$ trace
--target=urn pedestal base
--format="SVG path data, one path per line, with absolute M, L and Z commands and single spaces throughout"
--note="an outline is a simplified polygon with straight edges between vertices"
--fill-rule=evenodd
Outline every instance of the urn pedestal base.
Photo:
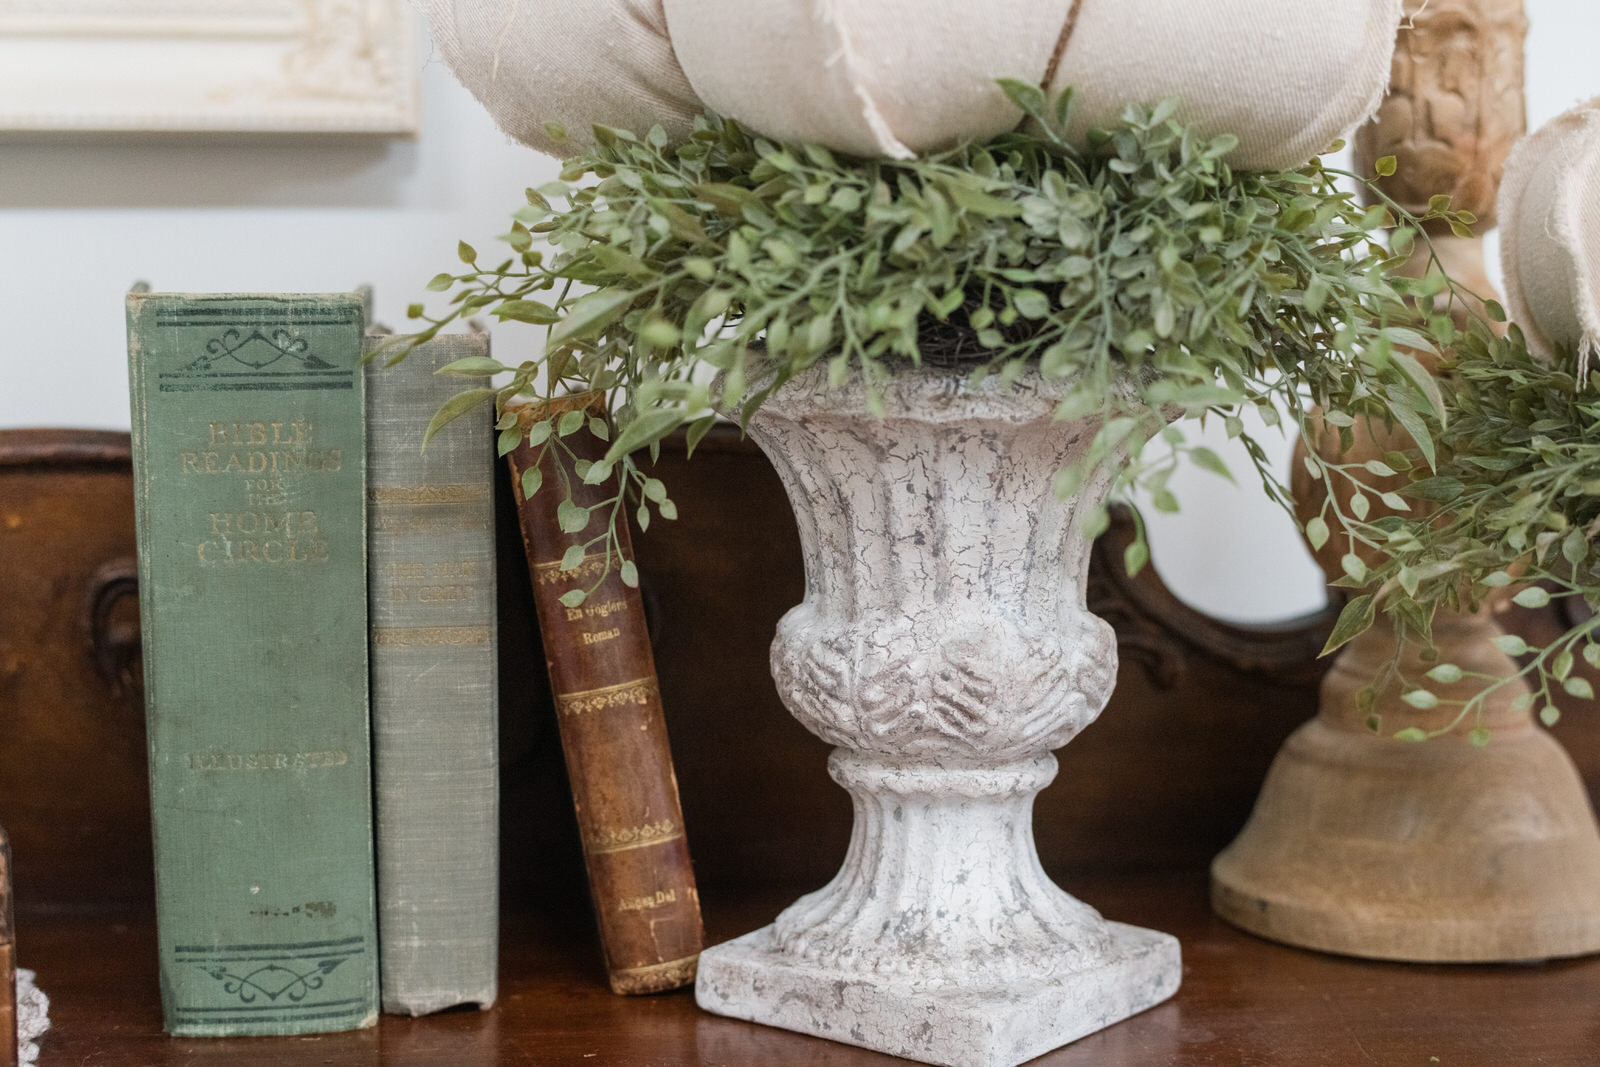
M 839 748 L 830 759 L 830 774 L 852 794 L 856 819 L 845 863 L 832 882 L 786 909 L 772 925 L 701 953 L 696 1000 L 704 1009 L 947 1067 L 1012 1067 L 1150 1007 L 1175 994 L 1182 974 L 1178 941 L 1169 935 L 1108 921 L 1052 883 L 1038 862 L 1031 821 L 1034 796 L 1056 775 L 1057 761 L 1048 754 L 1004 764 L 918 761 L 866 755 Z
M 1181 971 L 1178 942 L 1170 935 L 1118 923 L 1105 924 L 1111 941 L 1103 955 L 1081 970 L 1018 983 L 1012 989 L 968 990 L 957 984 L 928 990 L 915 983 L 876 979 L 791 958 L 775 945 L 775 924 L 703 952 L 696 996 L 701 1007 L 716 1013 L 804 1033 L 944 1067 L 1013 1067 L 1161 1003 L 1176 992 Z

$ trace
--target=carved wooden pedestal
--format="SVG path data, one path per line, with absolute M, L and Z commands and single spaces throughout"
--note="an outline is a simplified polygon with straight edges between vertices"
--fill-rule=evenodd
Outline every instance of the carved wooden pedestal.
M 781 622 L 771 658 L 780 695 L 801 724 L 835 746 L 830 773 L 853 796 L 855 821 L 846 863 L 828 887 L 804 897 L 765 928 L 702 953 L 696 999 L 708 1010 L 952 1067 L 1011 1067 L 1158 1003 L 1176 992 L 1181 971 L 1177 941 L 1167 935 L 1110 922 L 1052 884 L 1039 863 L 1032 833 L 1032 800 L 1055 775 L 1054 750 L 1097 717 L 1115 683 L 1116 645 L 1111 629 L 1083 606 L 1090 542 L 1081 529 L 1086 510 L 1105 498 L 1112 472 L 1094 471 L 1077 500 L 1060 501 L 1051 489 L 1053 473 L 1087 451 L 1096 424 L 1052 419 L 1064 386 L 1031 377 L 1007 387 L 994 378 L 968 392 L 962 370 L 903 368 L 883 390 L 888 417 L 870 414 L 859 379 L 831 391 L 822 365 L 780 389 L 751 422 L 751 433 L 775 462 L 798 518 L 806 566 L 807 596 Z
M 1223 918 L 1257 934 L 1296 945 L 1365 957 L 1426 962 L 1501 961 L 1580 955 L 1600 951 L 1600 833 L 1583 784 L 1561 745 L 1534 723 L 1530 709 L 1513 707 L 1524 686 L 1504 686 L 1483 713 L 1491 743 L 1482 749 L 1469 743 L 1472 719 L 1425 743 L 1394 741 L 1393 733 L 1411 725 L 1431 731 L 1449 726 L 1453 713 L 1418 711 L 1401 702 L 1398 684 L 1376 694 L 1382 732 L 1370 731 L 1356 694 L 1372 684 L 1395 651 L 1394 635 L 1382 622 L 1347 647 L 1323 682 L 1318 716 L 1295 733 L 1278 753 L 1248 824 L 1212 865 L 1212 906 Z M 1500 169 L 1522 125 L 1521 44 L 1525 25 L 1520 0 L 1407 0 L 1415 28 L 1403 30 L 1395 58 L 1393 94 L 1358 140 L 1358 156 L 1368 168 L 1381 155 L 1397 155 L 1400 169 L 1385 188 L 1411 211 L 1424 212 L 1430 195 L 1445 192 L 1492 227 Z M 1509 677 L 1517 667 L 1491 643 L 1501 632 L 1489 615 L 1454 616 L 1442 611 L 1433 623 L 1439 661 L 1490 676 Z M 1309 445 L 1324 457 L 1358 464 L 1413 445 L 1401 432 L 1358 424 L 1347 450 L 1331 430 Z M 1442 233 L 1432 239 L 1447 272 L 1478 294 L 1489 295 L 1480 240 Z M 1323 488 L 1297 477 L 1296 495 L 1303 519 L 1320 513 Z M 1330 579 L 1343 573 L 1339 558 L 1352 547 L 1336 537 L 1317 553 Z M 1427 685 L 1448 703 L 1472 695 L 1476 682 Z M 1408 647 L 1400 660 L 1405 675 L 1420 679 L 1430 666 Z M 1420 272 L 1429 265 L 1420 251 L 1412 266 Z
M 1392 636 L 1377 628 L 1353 641 L 1323 682 L 1319 714 L 1286 741 L 1269 774 L 1249 823 L 1213 864 L 1213 906 L 1220 916 L 1252 933 L 1306 947 L 1372 958 L 1435 962 L 1474 962 L 1571 956 L 1600 951 L 1600 834 L 1580 775 L 1562 747 L 1513 702 L 1524 687 L 1506 687 L 1485 714 L 1493 739 L 1481 749 L 1467 740 L 1473 721 L 1424 743 L 1396 742 L 1389 736 L 1400 724 L 1442 729 L 1452 713 L 1421 713 L 1400 702 L 1397 690 L 1381 696 L 1375 710 L 1385 718 L 1383 736 L 1369 731 L 1355 698 L 1392 654 Z M 1445 656 L 1466 670 L 1509 676 L 1515 665 L 1490 642 L 1500 631 L 1489 618 L 1441 616 L 1435 636 Z M 1465 696 L 1469 683 L 1430 685 L 1444 697 Z M 1427 669 L 1413 654 L 1403 666 L 1415 677 Z

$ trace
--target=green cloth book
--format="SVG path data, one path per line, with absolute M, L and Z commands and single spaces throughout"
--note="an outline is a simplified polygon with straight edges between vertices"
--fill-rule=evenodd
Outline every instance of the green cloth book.
M 469 1002 L 485 1009 L 495 1001 L 498 939 L 498 701 L 493 478 L 497 464 L 491 407 L 451 423 L 423 449 L 424 431 L 437 408 L 463 388 L 463 378 L 434 372 L 459 359 L 488 356 L 487 334 L 449 334 L 423 344 L 392 368 L 373 360 L 367 382 L 369 548 L 372 636 L 372 700 L 383 1011 L 418 1016 Z
M 313 1033 L 359 1028 L 376 1022 L 378 995 L 368 709 L 363 310 L 355 294 L 285 296 L 134 294 L 127 298 L 133 447 L 161 985 L 167 1031 L 186 1036 Z

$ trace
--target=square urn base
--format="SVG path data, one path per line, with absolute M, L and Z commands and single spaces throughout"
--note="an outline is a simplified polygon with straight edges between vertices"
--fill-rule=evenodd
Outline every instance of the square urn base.
M 967 991 L 953 983 L 930 989 L 912 982 L 831 969 L 778 952 L 769 926 L 702 952 L 695 991 L 698 1005 L 706 1011 L 829 1039 L 943 1067 L 1013 1067 L 1165 1001 L 1177 991 L 1182 973 L 1178 941 L 1169 935 L 1120 923 L 1107 923 L 1113 942 L 1105 956 L 1087 969 L 1022 981 L 1004 990 Z

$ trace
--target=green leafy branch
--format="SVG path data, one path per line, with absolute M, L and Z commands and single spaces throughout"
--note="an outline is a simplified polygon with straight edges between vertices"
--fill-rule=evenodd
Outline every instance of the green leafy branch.
M 663 133 L 597 129 L 595 150 L 566 164 L 558 181 L 530 190 L 503 239 L 513 256 L 489 267 L 463 242 L 463 272 L 438 274 L 428 288 L 451 294 L 449 310 L 435 317 L 414 305 L 424 341 L 453 320 L 479 312 L 547 328 L 543 349 L 514 367 L 489 361 L 456 371 L 507 379 L 467 391 L 440 410 L 431 431 L 492 397 L 502 418 L 502 449 L 514 447 L 524 428 L 502 417 L 512 399 L 594 388 L 605 394 L 614 424 L 606 457 L 579 475 L 592 483 L 620 474 L 614 522 L 627 494 L 641 519 L 672 514 L 663 489 L 634 466 L 640 449 L 654 457 L 664 436 L 686 426 L 691 450 L 721 411 L 745 421 L 790 376 L 824 361 L 834 384 L 859 371 L 875 412 L 892 365 L 937 358 L 961 365 L 969 381 L 1014 381 L 1027 368 L 1072 383 L 1056 415 L 1100 422 L 1089 455 L 1057 476 L 1057 491 L 1072 494 L 1092 467 L 1125 452 L 1124 486 L 1139 486 L 1165 511 L 1178 508 L 1168 483 L 1180 460 L 1231 477 L 1217 454 L 1187 442 L 1180 421 L 1218 417 L 1242 444 L 1267 496 L 1289 507 L 1290 495 L 1241 417 L 1253 408 L 1270 427 L 1310 429 L 1317 419 L 1373 419 L 1411 431 L 1432 463 L 1432 430 L 1444 416 L 1437 388 L 1411 352 L 1435 348 L 1412 281 L 1391 276 L 1407 234 L 1450 212 L 1443 205 L 1419 220 L 1392 206 L 1364 207 L 1316 160 L 1300 171 L 1237 173 L 1224 161 L 1235 139 L 1201 137 L 1175 120 L 1176 102 L 1132 109 L 1079 150 L 1060 136 L 1072 104 L 1070 91 L 1050 100 L 1036 87 L 1007 81 L 1002 88 L 1031 119 L 1024 129 L 913 161 L 845 159 L 820 146 L 777 144 L 713 114 L 698 119 L 688 142 L 672 147 Z M 1348 479 L 1353 472 L 1313 459 L 1319 479 Z M 1126 561 L 1135 570 L 1149 557 L 1142 530 Z M 547 446 L 565 436 L 559 424 L 540 439 Z
M 1456 716 L 1435 730 L 1407 729 L 1396 736 L 1417 740 L 1447 732 L 1474 718 L 1473 741 L 1488 740 L 1480 718 L 1490 698 L 1508 686 L 1529 687 L 1512 702 L 1520 709 L 1536 708 L 1547 726 L 1558 719 L 1557 697 L 1592 699 L 1592 683 L 1572 673 L 1579 660 L 1600 669 L 1600 549 L 1600 378 L 1579 386 L 1570 353 L 1548 364 L 1533 358 L 1517 326 L 1498 337 L 1486 321 L 1476 320 L 1457 336 L 1439 368 L 1449 419 L 1436 438 L 1442 457 L 1438 468 L 1399 490 L 1400 495 L 1433 506 L 1426 514 L 1385 517 L 1367 528 L 1385 552 L 1380 565 L 1345 582 L 1365 590 L 1344 607 L 1330 649 L 1364 631 L 1382 611 L 1401 636 L 1431 647 L 1437 611 L 1478 611 L 1498 590 L 1521 585 L 1511 600 L 1522 607 L 1540 609 L 1557 600 L 1580 600 L 1587 609 L 1563 635 L 1541 646 L 1509 633 L 1497 639 L 1500 650 L 1523 661 L 1511 676 L 1476 676 L 1483 685 L 1463 699 L 1444 699 L 1428 683 L 1451 684 L 1472 676 L 1450 663 L 1436 665 L 1421 680 L 1399 678 L 1406 702 L 1417 708 L 1454 707 Z M 1504 310 L 1488 301 L 1487 316 L 1504 322 Z

